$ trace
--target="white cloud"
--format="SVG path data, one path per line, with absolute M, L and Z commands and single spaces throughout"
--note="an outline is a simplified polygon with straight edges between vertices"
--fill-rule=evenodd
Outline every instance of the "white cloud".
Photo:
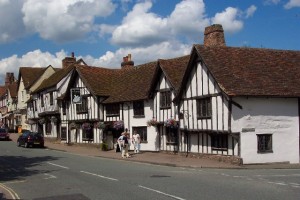
M 167 21 L 153 13 L 148 12 L 152 6 L 151 2 L 148 1 L 146 2 L 136 4 L 123 20 L 121 25 L 119 26 L 113 31 L 111 41 L 114 44 L 125 46 L 141 46 L 139 45 L 147 46 L 158 41 L 160 42 L 167 39 L 170 35 L 167 29 Z
M 174 37 L 180 37 L 186 39 L 193 38 L 198 38 L 200 34 L 209 23 L 209 19 L 205 13 L 205 5 L 202 0 L 186 0 L 177 4 L 170 16 L 164 17 L 159 16 L 150 11 L 152 7 L 152 3 L 148 1 L 137 3 L 133 8 L 124 18 L 122 22 L 119 26 L 115 26 L 112 30 L 112 35 L 111 42 L 116 45 L 131 47 L 146 46 L 157 44 L 167 41 L 174 40 Z M 105 32 L 101 26 L 101 33 Z
M 222 24 L 224 31 L 230 33 L 234 33 L 240 31 L 243 27 L 243 21 L 242 21 L 238 19 L 240 16 L 240 11 L 236 8 L 229 7 L 225 9 L 225 11 L 216 14 L 212 19 L 213 24 Z
M 0 81 L 2 84 L 6 74 L 6 72 L 13 72 L 16 78 L 17 78 L 19 69 L 21 67 L 46 67 L 50 65 L 54 67 L 60 68 L 61 66 L 62 60 L 66 55 L 66 53 L 62 50 L 54 55 L 53 55 L 48 52 L 43 52 L 40 50 L 34 50 L 20 57 L 16 56 L 18 55 L 13 55 L 7 58 L 0 60 Z
M 209 17 L 208 19 L 205 13 L 205 5 L 203 1 L 201 0 L 190 0 L 188 1 L 182 1 L 176 5 L 176 6 L 173 12 L 172 12 L 168 21 L 169 28 L 173 31 L 174 34 L 177 34 L 185 36 L 189 36 L 194 38 L 196 37 L 198 38 L 201 31 L 203 31 L 205 27 L 209 25 Z
M 49 1 L 31 0 L 27 0 L 24 4 L 22 10 L 24 17 L 23 19 L 24 23 L 29 30 L 34 33 L 38 33 L 43 39 L 52 40 L 58 42 L 66 42 L 74 40 L 83 38 L 86 34 L 93 30 L 94 22 L 95 17 L 104 17 L 110 15 L 114 11 L 116 6 L 109 0 L 71 0 L 67 1 L 55 0 Z
M 23 25 L 22 18 L 23 16 L 21 10 L 22 4 L 22 0 L 9 1 L 7 0 L 0 0 L 0 43 L 4 43 L 16 40 L 16 39 L 21 37 L 25 35 L 26 33 L 25 26 Z
M 257 9 L 257 7 L 253 5 L 251 5 L 246 11 L 246 18 L 252 17 Z
M 164 42 L 147 47 L 127 48 L 121 48 L 114 52 L 107 51 L 105 55 L 98 58 L 94 58 L 90 56 L 82 56 L 83 60 L 89 65 L 105 67 L 112 68 L 121 68 L 121 64 L 123 57 L 129 55 L 127 54 L 132 54 L 132 59 L 136 65 L 144 64 L 145 63 L 155 61 L 159 58 L 170 58 L 177 57 L 189 54 L 191 49 L 191 45 L 185 45 L 178 42 Z
M 288 0 L 290 1 L 286 4 L 284 6 L 285 9 L 290 9 L 296 7 L 300 7 L 300 0 Z

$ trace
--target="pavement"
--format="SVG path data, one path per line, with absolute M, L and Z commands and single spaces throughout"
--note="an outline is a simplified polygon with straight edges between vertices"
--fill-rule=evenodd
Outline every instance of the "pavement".
M 300 169 L 300 164 L 278 163 L 259 164 L 247 165 L 238 165 L 216 160 L 216 159 L 201 158 L 175 154 L 170 153 L 156 152 L 143 151 L 137 154 L 130 152 L 131 158 L 122 158 L 120 152 L 115 152 L 115 150 L 104 151 L 100 150 L 99 145 L 91 144 L 74 144 L 70 145 L 56 141 L 50 140 L 45 139 L 45 148 L 66 152 L 79 155 L 99 157 L 107 158 L 112 159 L 116 159 L 128 162 L 138 162 L 151 164 L 188 168 L 203 168 L 226 169 Z M 0 199 L 14 199 L 11 195 L 12 192 L 2 184 L 0 182 Z M 10 136 L 11 140 L 16 143 L 18 135 L 19 134 L 13 133 Z

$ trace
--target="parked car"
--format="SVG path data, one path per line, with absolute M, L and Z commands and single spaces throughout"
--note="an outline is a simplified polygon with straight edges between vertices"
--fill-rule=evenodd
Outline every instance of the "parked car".
M 8 129 L 0 128 L 0 140 L 10 140 L 9 134 L 7 130 Z
M 31 147 L 38 146 L 43 148 L 44 146 L 44 138 L 42 134 L 37 132 L 25 131 L 19 136 L 19 137 L 17 141 L 17 146 L 24 146 L 26 148 Z

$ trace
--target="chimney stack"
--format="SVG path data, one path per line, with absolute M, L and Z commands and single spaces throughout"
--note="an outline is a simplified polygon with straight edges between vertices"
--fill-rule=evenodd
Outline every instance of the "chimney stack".
M 72 52 L 71 55 L 71 57 L 65 57 L 62 61 L 62 68 L 68 67 L 69 66 L 75 63 L 76 63 L 76 59 L 74 55 L 74 52 Z
M 7 86 L 15 82 L 15 80 L 14 73 L 7 72 L 6 74 L 5 81 L 5 86 Z
M 214 24 L 205 28 L 204 37 L 204 46 L 226 46 L 225 41 L 224 32 L 223 28 L 221 24 Z
M 123 62 L 121 64 L 121 68 L 124 69 L 130 68 L 134 66 L 134 63 L 131 59 L 131 54 L 127 54 L 129 55 L 125 57 L 123 57 Z

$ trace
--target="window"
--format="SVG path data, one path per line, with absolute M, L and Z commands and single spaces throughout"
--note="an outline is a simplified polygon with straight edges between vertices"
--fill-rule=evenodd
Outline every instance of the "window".
M 24 101 L 25 95 L 24 94 L 25 92 L 24 89 L 21 93 L 21 101 Z
M 135 101 L 137 102 L 133 102 L 134 116 L 144 116 L 144 102 L 142 101 Z
M 209 96 L 208 98 L 198 99 L 197 102 L 197 118 L 211 118 L 212 108 L 211 103 L 211 99 Z
M 67 138 L 67 128 L 65 127 L 61 127 L 61 138 L 62 140 L 66 140 Z
M 272 134 L 261 134 L 257 135 L 257 143 L 258 153 L 264 153 L 273 152 L 272 147 Z
M 119 104 L 109 104 L 107 105 L 106 106 L 106 115 L 108 116 L 112 116 L 119 115 L 120 111 L 120 108 Z
M 227 150 L 228 148 L 228 135 L 222 134 L 215 134 L 211 136 L 211 145 L 213 150 Z
M 133 127 L 133 132 L 135 131 L 140 135 L 141 141 L 142 142 L 146 143 L 147 141 L 147 128 L 146 126 L 144 127 Z
M 52 127 L 51 121 L 47 121 L 46 124 L 46 135 L 51 135 Z
M 92 141 L 94 136 L 93 132 L 93 128 L 88 128 L 90 129 L 82 129 L 82 136 L 83 140 L 90 141 Z
M 66 103 L 64 102 L 62 102 L 62 109 L 63 115 L 66 115 Z
M 166 127 L 166 134 L 167 140 L 167 144 L 177 144 L 178 140 L 178 128 L 176 128 Z
M 53 105 L 54 100 L 53 96 L 53 92 L 50 92 L 49 96 L 50 94 L 50 105 Z
M 33 101 L 33 110 L 36 111 L 37 111 L 37 106 L 36 101 Z
M 81 104 L 76 104 L 76 109 L 77 113 L 87 113 L 88 111 L 88 104 L 87 97 L 82 96 L 82 100 Z
M 40 97 L 41 103 L 41 107 L 44 107 L 44 100 L 43 95 L 42 93 Z
M 171 91 L 162 91 L 164 92 L 160 92 L 160 108 L 163 109 L 167 109 L 171 107 Z

